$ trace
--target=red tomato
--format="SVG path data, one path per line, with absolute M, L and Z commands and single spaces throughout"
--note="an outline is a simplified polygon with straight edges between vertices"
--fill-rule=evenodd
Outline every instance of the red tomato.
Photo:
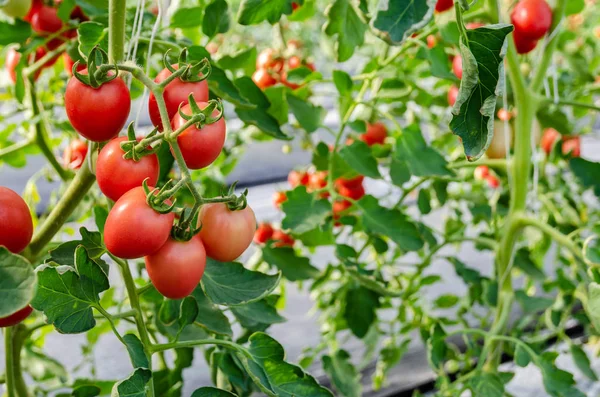
M 570 138 L 565 138 L 562 145 L 562 151 L 563 155 L 569 155 L 572 157 L 581 157 L 581 140 L 579 136 Z
M 31 23 L 32 18 L 34 14 L 36 14 L 43 5 L 42 0 L 33 0 L 32 5 L 28 13 L 23 18 L 24 21 Z
M 280 230 L 276 230 L 273 234 L 272 239 L 274 241 L 273 246 L 276 247 L 293 247 L 293 246 L 295 242 L 294 238 Z
M 435 7 L 435 11 L 438 12 L 443 12 L 448 10 L 452 8 L 453 6 L 453 0 L 438 0 Z
M 561 135 L 558 131 L 552 128 L 544 129 L 543 135 L 540 142 L 540 145 L 543 151 L 548 155 L 550 154 L 556 141 L 560 139 Z
M 281 191 L 274 193 L 272 198 L 273 204 L 276 208 L 280 208 L 282 203 L 288 200 L 285 192 Z
M 76 140 L 71 141 L 69 145 L 65 150 L 63 154 L 63 163 L 65 167 L 70 169 L 75 170 L 80 168 L 84 161 L 88 151 L 88 147 L 87 143 L 78 139 L 74 139 Z
M 301 6 L 298 3 L 294 2 L 292 2 L 292 7 L 293 11 L 295 11 Z
M 265 243 L 272 238 L 274 231 L 273 227 L 270 224 L 266 223 L 261 223 L 258 227 L 254 234 L 254 239 L 253 239 L 256 244 L 263 244 Z
M 338 178 L 335 182 L 336 187 L 345 187 L 351 189 L 361 187 L 364 180 L 364 175 L 360 175 L 356 177 L 351 179 Z
M 300 57 L 296 56 L 291 56 L 288 60 L 288 68 L 290 69 L 294 69 L 299 67 L 302 66 L 302 61 Z
M 463 70 L 462 63 L 462 58 L 460 55 L 456 55 L 453 60 L 452 64 L 452 68 L 455 75 L 460 79 L 462 79 Z
M 308 173 L 292 170 L 288 175 L 288 182 L 291 187 L 294 188 L 300 185 L 304 185 L 304 186 L 308 185 L 309 181 L 309 177 Z
M 454 106 L 458 97 L 459 92 L 459 88 L 453 85 L 454 86 L 451 86 L 447 96 L 448 102 L 450 106 Z
M 332 207 L 333 209 L 333 218 L 337 220 L 342 216 L 340 214 L 348 209 L 352 206 L 352 203 L 346 200 L 340 200 L 334 202 Z
M 258 69 L 252 74 L 252 79 L 257 86 L 262 89 L 267 88 L 276 84 L 277 82 L 269 73 L 266 69 Z
M 502 108 L 498 110 L 497 115 L 498 119 L 499 119 L 502 121 L 509 121 L 512 117 L 512 113 L 503 108 Z
M 362 185 L 354 188 L 350 188 L 343 186 L 338 187 L 338 192 L 341 196 L 352 199 L 353 200 L 358 200 L 364 196 L 365 194 L 365 190 L 363 186 Z
M 431 49 L 435 47 L 437 43 L 437 39 L 436 39 L 435 35 L 428 35 L 426 39 L 427 41 L 427 45 L 429 49 Z
M 266 69 L 270 68 L 274 66 L 275 60 L 275 52 L 272 48 L 267 48 L 260 52 L 258 56 L 257 55 L 256 65 L 256 69 Z
M 324 188 L 327 186 L 327 172 L 325 171 L 318 171 L 314 173 L 309 175 L 309 179 L 308 186 L 309 190 L 316 190 Z
M 359 139 L 366 143 L 369 147 L 375 144 L 383 144 L 387 135 L 387 129 L 385 125 L 381 122 L 377 122 L 372 124 L 367 123 L 367 129 L 365 133 L 360 135 Z
M 24 250 L 30 242 L 33 234 L 33 223 L 29 208 L 23 199 L 15 192 L 9 188 L 0 186 L 0 246 L 4 246 L 10 251 L 14 253 L 18 253 Z
M 66 52 L 64 53 L 63 54 L 63 61 L 65 70 L 69 76 L 72 76 L 72 69 L 75 62 Z M 87 69 L 87 65 L 83 64 L 85 63 L 80 62 L 77 68 L 77 71 L 80 72 Z
M 547 34 L 552 24 L 552 10 L 545 0 L 521 0 L 515 6 L 511 14 L 511 21 L 515 27 L 515 31 L 522 37 L 531 40 L 538 40 Z
M 31 306 L 26 306 L 26 307 L 6 317 L 0 319 L 0 328 L 10 327 L 18 324 L 25 320 L 32 313 L 33 309 Z
M 92 141 L 99 142 L 106 141 L 115 137 L 121 130 L 125 124 L 129 115 L 131 103 L 129 90 L 123 80 L 119 77 L 107 83 L 103 84 L 98 88 L 93 88 L 82 83 L 76 77 L 71 77 L 67 85 L 65 96 L 65 109 L 72 126 L 84 137 Z M 83 75 L 87 71 L 82 71 Z
M 61 19 L 57 16 L 58 9 L 50 6 L 43 5 L 31 14 L 31 25 L 33 30 L 37 33 L 41 35 L 45 35 L 53 33 L 60 31 L 63 27 L 63 23 Z
M 496 189 L 499 187 L 500 183 L 498 179 L 493 175 L 488 175 L 486 178 L 487 183 L 490 188 Z
M 7 69 L 10 78 L 13 83 L 16 83 L 16 68 L 21 58 L 21 54 L 12 47 L 8 52 L 5 59 L 5 65 Z M 35 59 L 38 59 L 46 53 L 40 46 L 36 52 Z M 41 68 L 34 74 L 34 80 L 38 79 L 41 73 Z
M 474 173 L 474 178 L 477 180 L 483 180 L 487 178 L 490 174 L 489 172 L 489 168 L 486 166 L 482 165 L 475 168 Z
M 208 84 L 206 80 L 195 82 L 185 82 L 178 78 L 169 83 L 165 88 L 163 93 L 163 97 L 165 101 L 168 115 L 170 121 L 177 113 L 180 105 L 187 104 L 189 95 L 192 94 L 196 102 L 205 102 L 209 100 Z M 162 122 L 155 96 L 151 93 L 149 97 L 149 102 L 148 104 L 150 117 L 153 124 L 162 132 Z M 172 74 L 166 67 L 155 78 L 155 83 L 161 83 Z M 178 64 L 171 65 L 174 69 L 178 69 Z
M 516 29 L 513 33 L 513 38 L 518 55 L 519 54 L 525 54 L 530 52 L 535 48 L 537 44 L 537 40 L 532 40 L 522 36 Z
M 177 138 L 184 159 L 187 165 L 191 169 L 201 169 L 209 165 L 215 161 L 222 151 L 226 137 L 226 128 L 225 119 L 221 118 L 217 122 L 210 124 L 206 124 L 199 130 L 196 125 L 190 126 L 182 133 Z M 178 112 L 172 121 L 174 131 L 178 129 L 187 122 Z M 192 115 L 193 113 L 189 104 L 182 107 L 181 110 L 185 115 Z M 198 102 L 198 106 L 203 109 L 209 104 L 205 102 Z M 219 114 L 216 108 L 213 113 L 213 117 Z
M 104 234 L 105 245 L 109 252 L 118 257 L 126 259 L 134 259 L 153 254 L 163 246 L 169 237 L 174 219 L 174 213 L 162 214 L 158 213 L 147 204 L 145 191 L 141 186 L 127 192 L 117 201 L 107 217 Z
M 226 204 L 220 203 L 206 204 L 202 207 L 199 218 L 202 228 L 199 234 L 204 244 L 208 256 L 216 260 L 223 262 L 229 262 L 234 260 L 240 256 L 249 246 L 252 241 L 254 233 L 256 229 L 256 220 L 253 210 L 248 206 L 244 210 L 236 211 L 231 211 Z
M 127 141 L 128 137 L 118 137 L 108 142 L 102 149 L 98 155 L 96 169 L 96 175 L 99 188 L 111 200 L 116 201 L 127 192 L 135 187 L 142 186 L 143 181 L 147 179 L 148 185 L 155 185 L 159 176 L 159 162 L 156 154 L 152 154 L 144 156 L 138 161 L 131 159 L 123 159 L 124 152 L 120 145 L 123 142 Z
M 196 235 L 191 240 L 183 242 L 169 238 L 165 244 L 156 252 L 145 257 L 146 270 L 153 285 L 164 297 L 171 299 L 181 299 L 191 294 L 198 285 L 204 273 L 206 264 L 206 252 L 202 240 Z

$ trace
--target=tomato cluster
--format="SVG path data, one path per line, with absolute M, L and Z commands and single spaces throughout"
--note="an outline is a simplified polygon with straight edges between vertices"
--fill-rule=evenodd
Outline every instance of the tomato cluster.
M 538 41 L 548 33 L 552 24 L 552 10 L 545 0 L 520 0 L 515 6 L 511 14 L 511 21 L 514 26 L 513 37 L 518 54 L 526 54 L 533 50 L 536 46 Z
M 258 55 L 256 62 L 256 70 L 252 76 L 252 79 L 259 88 L 264 89 L 275 85 L 280 82 L 282 84 L 292 89 L 298 89 L 300 85 L 290 82 L 287 77 L 289 71 L 304 66 L 313 71 L 317 70 L 312 62 L 307 62 L 297 55 L 293 55 L 286 57 L 273 49 L 267 48 Z M 297 42 L 292 42 L 288 44 L 289 50 L 295 52 L 298 47 Z
M 561 151 L 564 156 L 579 157 L 581 156 L 581 140 L 580 136 L 567 136 L 563 137 L 558 131 L 552 128 L 548 128 L 544 130 L 540 143 L 542 149 L 548 156 L 551 153 L 556 143 L 562 139 L 562 144 Z
M 254 234 L 254 242 L 260 245 L 265 244 L 271 241 L 274 247 L 293 247 L 295 242 L 294 238 L 284 232 L 280 229 L 274 228 L 271 224 L 267 223 L 261 223 L 256 230 Z
M 495 189 L 500 186 L 500 182 L 499 178 L 495 175 L 491 173 L 490 168 L 484 165 L 482 165 L 475 168 L 474 173 L 474 178 L 479 181 L 486 181 L 490 188 Z

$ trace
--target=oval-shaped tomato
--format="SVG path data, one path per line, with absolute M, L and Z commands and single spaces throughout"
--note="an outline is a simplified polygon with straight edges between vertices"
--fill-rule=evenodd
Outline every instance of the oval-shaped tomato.
M 17 325 L 26 319 L 33 312 L 33 308 L 29 305 L 24 308 L 6 317 L 0 319 L 0 328 L 3 328 Z
M 454 86 L 451 86 L 448 92 L 447 99 L 450 106 L 454 106 L 458 97 L 459 92 L 459 88 L 453 85 Z
M 338 187 L 338 192 L 341 196 L 352 199 L 353 200 L 358 200 L 363 197 L 366 193 L 364 187 L 360 185 L 354 188 L 350 188 L 343 186 Z
M 273 246 L 276 247 L 293 247 L 295 242 L 295 239 L 281 230 L 277 229 L 279 230 L 275 230 L 273 234 L 272 239 L 274 241 Z
M 521 0 L 515 6 L 511 14 L 511 21 L 519 35 L 530 40 L 538 40 L 547 34 L 552 24 L 552 10 L 545 0 Z
M 581 138 L 578 136 L 575 137 L 567 138 L 566 137 L 562 145 L 562 152 L 564 156 L 569 155 L 572 157 L 581 157 Z
M 109 213 L 105 224 L 104 237 L 105 245 L 109 252 L 118 257 L 126 259 L 134 259 L 153 254 L 163 246 L 169 237 L 174 219 L 174 213 L 162 214 L 158 213 L 147 204 L 145 190 L 141 187 L 137 187 L 124 194 L 115 204 Z
M 448 10 L 452 8 L 453 6 L 453 0 L 438 0 L 435 7 L 435 11 L 438 12 L 443 12 Z
M 558 131 L 552 128 L 544 129 L 543 135 L 540 142 L 540 145 L 543 151 L 548 155 L 550 154 L 556 141 L 560 139 L 561 135 Z
M 177 78 L 169 83 L 165 88 L 163 94 L 169 118 L 171 121 L 178 111 L 180 105 L 188 103 L 189 95 L 192 94 L 196 102 L 206 102 L 209 98 L 208 84 L 206 79 L 198 82 L 187 82 Z M 158 106 L 155 96 L 151 93 L 149 97 L 149 101 L 148 105 L 150 117 L 153 124 L 162 132 L 163 127 Z M 172 73 L 169 69 L 165 68 L 155 78 L 155 83 L 160 83 L 167 79 Z M 178 64 L 171 65 L 174 69 L 178 69 Z
M 29 12 L 32 6 L 32 0 L 9 0 L 5 1 L 0 10 L 6 15 L 13 18 L 22 18 L 26 16 Z
M 342 178 L 338 178 L 335 183 L 336 187 L 342 187 L 340 186 L 346 187 L 352 189 L 352 188 L 356 188 L 360 186 L 362 186 L 364 180 L 364 176 L 362 175 L 357 176 L 357 177 L 349 179 Z
M 309 177 L 308 173 L 294 170 L 293 170 L 289 172 L 288 177 L 288 182 L 291 187 L 294 188 L 300 185 L 302 185 L 306 186 L 309 182 Z
M 155 288 L 165 297 L 171 299 L 182 299 L 191 294 L 198 285 L 204 273 L 206 265 L 206 252 L 202 240 L 197 235 L 188 241 L 179 241 L 169 238 L 165 244 L 155 253 L 145 257 L 145 265 L 150 279 Z
M 59 17 L 57 13 L 58 9 L 47 5 L 43 5 L 31 15 L 31 25 L 33 30 L 37 33 L 41 35 L 45 35 L 57 32 L 61 30 L 63 26 L 63 21 Z
M 453 60 L 452 64 L 452 68 L 454 73 L 458 79 L 462 79 L 463 70 L 462 63 L 462 58 L 460 55 L 456 55 Z
M 219 156 L 223 148 L 226 137 L 226 125 L 223 117 L 216 122 L 211 124 L 205 124 L 200 130 L 194 125 L 189 127 L 177 137 L 177 140 L 187 166 L 191 169 L 201 169 L 213 163 Z M 172 120 L 173 128 L 175 131 L 187 122 L 178 112 Z M 193 113 L 189 104 L 182 107 L 181 111 L 187 115 L 192 115 Z M 198 102 L 198 106 L 203 109 L 209 104 L 205 102 Z M 216 109 L 213 113 L 213 118 L 219 114 Z
M 96 168 L 96 176 L 100 190 L 111 200 L 116 201 L 127 192 L 135 187 L 142 186 L 143 181 L 147 179 L 148 185 L 155 185 L 159 176 L 159 164 L 158 157 L 154 154 L 145 155 L 138 161 L 123 158 L 124 152 L 120 145 L 129 139 L 126 137 L 118 137 L 110 141 L 103 147 L 98 156 Z
M 88 147 L 87 143 L 78 139 L 71 141 L 65 150 L 63 154 L 63 163 L 65 167 L 70 169 L 75 170 L 80 168 L 84 161 L 88 151 Z
M 522 36 L 522 35 L 515 30 L 513 33 L 513 38 L 518 55 L 519 54 L 526 54 L 532 51 L 537 45 L 537 40 L 532 40 Z
M 277 80 L 271 76 L 267 70 L 262 68 L 258 69 L 253 73 L 252 78 L 253 81 L 259 88 L 264 89 L 274 85 L 277 83 Z
M 0 246 L 4 246 L 10 251 L 14 253 L 18 253 L 24 250 L 30 242 L 33 234 L 33 223 L 30 211 L 24 200 L 15 192 L 9 188 L 0 186 Z
M 474 178 L 481 181 L 487 178 L 490 174 L 489 169 L 487 166 L 483 165 L 481 166 L 477 166 L 474 171 Z
M 273 204 L 276 208 L 280 208 L 282 203 L 288 200 L 285 192 L 281 191 L 277 191 L 279 192 L 275 192 L 272 197 Z
M 376 144 L 383 144 L 387 135 L 387 129 L 385 125 L 381 122 L 377 122 L 372 124 L 367 123 L 367 128 L 366 132 L 360 135 L 359 139 L 364 142 L 369 146 Z
M 252 241 L 254 233 L 256 229 L 256 219 L 253 211 L 248 205 L 245 209 L 237 211 L 232 211 L 223 203 L 206 204 L 202 207 L 199 218 L 202 228 L 199 234 L 204 244 L 208 256 L 216 260 L 223 262 L 229 262 L 238 258 L 249 246 Z
M 66 52 L 64 53 L 63 54 L 63 58 L 64 68 L 68 75 L 72 77 L 72 69 L 75 63 L 75 61 L 71 58 L 67 52 Z M 80 62 L 77 68 L 77 71 L 80 72 L 87 69 L 87 65 L 83 64 L 85 63 Z
M 131 103 L 130 93 L 124 81 L 118 77 L 96 88 L 84 84 L 75 77 L 71 77 L 67 85 L 65 96 L 65 109 L 70 122 L 76 131 L 84 137 L 92 141 L 99 142 L 106 141 L 118 135 L 128 119 Z M 82 71 L 83 75 L 87 71 Z
M 263 244 L 265 243 L 272 238 L 274 231 L 273 227 L 268 223 L 261 223 L 255 232 L 253 240 L 256 244 Z

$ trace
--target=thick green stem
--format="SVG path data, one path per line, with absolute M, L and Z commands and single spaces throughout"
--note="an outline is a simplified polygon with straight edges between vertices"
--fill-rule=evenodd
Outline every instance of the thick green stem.
M 126 0 L 109 0 L 109 61 L 114 63 L 121 61 L 124 59 L 125 46 L 126 36 L 125 37 L 126 29 Z
M 12 327 L 4 328 L 5 346 L 6 384 L 6 392 L 8 397 L 27 397 L 30 395 L 22 375 L 21 368 L 21 352 L 26 334 L 24 326 L 20 325 Z
M 15 374 L 14 361 L 13 352 L 14 354 L 13 345 L 13 341 L 12 337 L 13 333 L 13 327 L 8 327 L 4 329 L 5 353 L 5 376 L 6 378 L 5 389 L 7 397 L 15 397 L 15 380 L 14 378 Z

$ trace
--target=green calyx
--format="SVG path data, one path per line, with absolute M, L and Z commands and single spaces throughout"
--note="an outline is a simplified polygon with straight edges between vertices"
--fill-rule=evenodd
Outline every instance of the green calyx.
M 72 75 L 84 84 L 95 88 L 99 88 L 103 84 L 107 83 L 117 78 L 118 74 L 118 68 L 116 63 L 111 68 L 99 67 L 108 63 L 108 54 L 98 46 L 95 46 L 90 53 L 87 60 L 87 74 L 82 74 L 77 71 L 80 64 L 80 61 L 75 62 L 72 68 Z M 110 73 L 112 69 L 114 72 Z

